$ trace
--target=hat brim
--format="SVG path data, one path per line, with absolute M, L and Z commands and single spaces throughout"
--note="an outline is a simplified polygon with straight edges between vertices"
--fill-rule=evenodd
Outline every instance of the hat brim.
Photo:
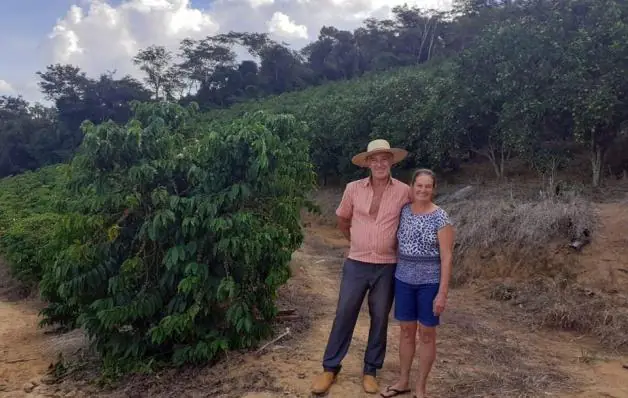
M 395 164 L 405 159 L 408 155 L 408 151 L 400 148 L 392 148 L 388 149 L 377 149 L 372 151 L 359 153 L 352 158 L 352 163 L 360 167 L 368 167 L 368 163 L 367 161 L 368 157 L 378 153 L 391 153 L 393 157 L 392 163 Z

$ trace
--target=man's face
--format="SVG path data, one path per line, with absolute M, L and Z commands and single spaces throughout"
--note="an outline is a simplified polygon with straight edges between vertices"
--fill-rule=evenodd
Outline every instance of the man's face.
M 378 179 L 384 179 L 389 178 L 392 161 L 392 154 L 388 153 L 381 153 L 372 155 L 368 158 L 368 162 L 373 178 Z

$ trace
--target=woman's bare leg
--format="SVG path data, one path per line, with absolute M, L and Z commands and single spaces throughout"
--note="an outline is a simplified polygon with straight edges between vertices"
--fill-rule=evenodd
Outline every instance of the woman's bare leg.
M 419 327 L 419 337 L 420 341 L 419 346 L 419 373 L 416 386 L 416 390 L 417 398 L 426 398 L 426 391 L 427 379 L 436 356 L 436 327 L 428 327 L 421 325 Z
M 415 353 L 417 329 L 417 322 L 400 322 L 399 358 L 400 360 L 400 376 L 397 382 L 390 386 L 390 388 L 399 391 L 408 389 L 410 380 L 410 372 Z M 394 395 L 394 391 L 388 391 L 385 389 L 381 392 L 385 396 L 390 395 L 390 396 Z

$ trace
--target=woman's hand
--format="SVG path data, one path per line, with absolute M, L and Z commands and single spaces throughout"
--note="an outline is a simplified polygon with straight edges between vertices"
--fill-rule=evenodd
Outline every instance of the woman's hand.
M 439 316 L 445 311 L 447 299 L 447 294 L 439 292 L 436 297 L 433 304 L 433 309 L 435 316 Z

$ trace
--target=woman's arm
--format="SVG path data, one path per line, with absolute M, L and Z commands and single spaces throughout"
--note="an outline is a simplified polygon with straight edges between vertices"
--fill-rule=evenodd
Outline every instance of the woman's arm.
M 453 251 L 455 232 L 452 225 L 446 225 L 438 231 L 438 240 L 440 248 L 441 266 L 441 278 L 439 290 L 439 294 L 443 294 L 446 297 L 448 293 L 452 270 L 453 258 Z

